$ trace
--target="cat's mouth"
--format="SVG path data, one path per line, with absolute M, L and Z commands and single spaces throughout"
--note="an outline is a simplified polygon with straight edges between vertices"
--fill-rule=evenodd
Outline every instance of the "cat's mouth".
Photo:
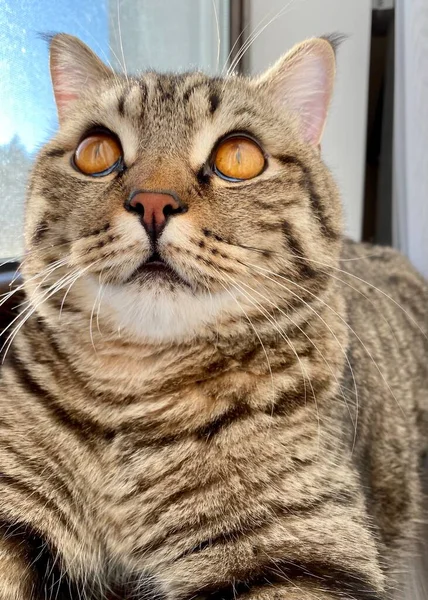
M 166 263 L 163 259 L 158 252 L 153 252 L 149 259 L 137 268 L 137 272 L 160 272 L 173 271 Z
M 128 279 L 127 282 L 154 280 L 162 281 L 189 286 L 189 284 L 183 279 L 180 276 L 174 269 L 167 264 L 157 251 L 154 251 L 150 257 L 139 266 L 135 270 Z

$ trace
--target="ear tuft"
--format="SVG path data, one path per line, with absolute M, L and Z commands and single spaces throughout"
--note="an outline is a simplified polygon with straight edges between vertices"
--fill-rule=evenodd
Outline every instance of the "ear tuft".
M 94 86 L 104 79 L 112 75 L 113 71 L 106 66 L 88 47 L 76 37 L 63 33 L 50 36 L 44 36 L 50 44 L 50 71 L 60 124 L 62 122 L 71 106 L 80 96 L 82 91 Z
M 328 42 L 331 46 L 335 54 L 335 56 L 337 56 L 337 52 L 339 48 L 348 38 L 348 36 L 344 34 L 337 32 L 331 34 L 322 36 L 319 38 Z
M 281 109 L 290 111 L 298 117 L 302 135 L 306 141 L 316 146 L 320 143 L 325 124 L 333 90 L 336 69 L 335 50 L 339 41 L 337 35 L 329 38 L 314 38 L 297 45 L 256 81 L 256 85 L 260 86 L 268 91 L 274 103 Z

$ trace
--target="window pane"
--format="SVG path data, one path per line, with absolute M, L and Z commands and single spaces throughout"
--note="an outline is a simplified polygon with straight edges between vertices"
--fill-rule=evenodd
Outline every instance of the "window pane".
M 132 73 L 149 68 L 162 71 L 183 71 L 198 68 L 207 72 L 214 73 L 221 70 L 229 54 L 228 17 L 228 2 L 224 0 L 137 0 L 110 0 L 110 28 L 113 66 L 120 71 L 125 61 L 127 70 Z M 220 52 L 218 57 L 218 32 L 220 36 Z M 122 49 L 125 57 L 123 62 Z
M 228 55 L 228 0 L 98 0 L 55 0 L 0 0 L 0 256 L 1 260 L 19 258 L 23 251 L 22 219 L 27 176 L 37 149 L 57 130 L 57 120 L 49 76 L 47 44 L 37 34 L 63 31 L 78 36 L 105 60 L 121 71 L 125 68 L 130 74 L 149 68 L 165 71 L 199 68 L 209 72 L 220 71 Z

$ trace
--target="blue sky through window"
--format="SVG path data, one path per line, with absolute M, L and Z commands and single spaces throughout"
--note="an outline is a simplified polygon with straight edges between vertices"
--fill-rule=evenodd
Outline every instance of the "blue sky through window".
M 106 61 L 109 57 L 109 35 L 108 0 L 26 0 L 0 0 L 0 145 L 7 146 L 14 138 L 30 155 L 49 137 L 55 132 L 57 125 L 56 114 L 49 74 L 47 44 L 39 37 L 39 33 L 67 32 L 78 36 L 97 52 Z

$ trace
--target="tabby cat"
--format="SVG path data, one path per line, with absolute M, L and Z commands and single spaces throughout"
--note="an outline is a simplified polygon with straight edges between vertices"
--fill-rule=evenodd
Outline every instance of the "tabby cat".
M 299 45 L 259 78 L 209 77 L 198 72 L 177 75 L 148 72 L 137 78 L 115 74 L 78 39 L 61 33 L 51 39 L 50 66 L 60 125 L 58 133 L 39 153 L 31 176 L 26 213 L 26 255 L 22 265 L 26 298 L 14 323 L 3 335 L 5 357 L 0 384 L 0 600 L 188 600 L 195 599 L 228 600 L 380 600 L 392 597 L 418 541 L 422 499 L 421 470 L 428 403 L 428 288 L 422 278 L 393 250 L 355 244 L 343 238 L 338 190 L 318 151 L 336 73 L 334 39 L 311 39 Z

